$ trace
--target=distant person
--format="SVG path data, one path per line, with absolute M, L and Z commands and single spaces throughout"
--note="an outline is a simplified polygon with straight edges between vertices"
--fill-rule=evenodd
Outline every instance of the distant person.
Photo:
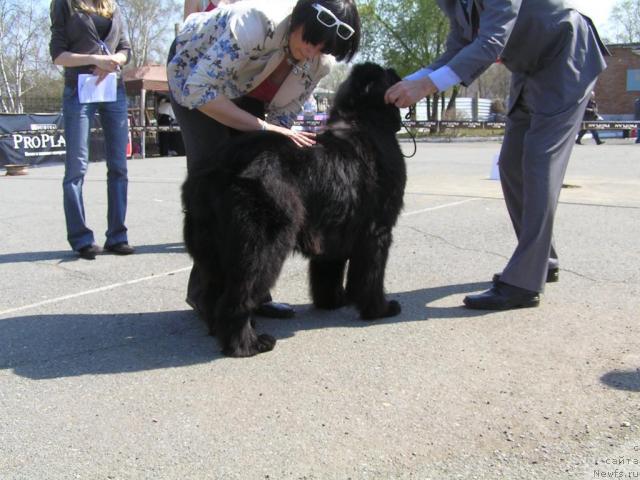
M 183 18 L 186 19 L 186 17 L 192 13 L 210 11 L 221 5 L 233 3 L 240 0 L 184 0 L 184 13 Z
M 179 147 L 179 143 L 181 143 L 180 133 L 176 131 L 159 131 L 158 135 L 160 155 L 163 156 L 167 156 L 178 155 L 178 152 L 184 149 Z M 157 115 L 157 122 L 158 126 L 177 126 L 174 112 L 168 97 L 163 96 L 158 100 Z
M 500 122 L 506 122 L 506 108 L 502 99 L 496 99 L 491 102 L 490 109 L 490 115 L 491 121 Z
M 82 190 L 89 159 L 89 138 L 91 122 L 95 114 L 99 112 L 105 142 L 107 173 L 107 193 L 108 197 L 107 216 L 108 225 L 104 249 L 123 256 L 133 253 L 134 249 L 129 245 L 125 223 L 128 181 L 127 171 L 126 148 L 128 142 L 127 103 L 124 85 L 119 69 L 130 60 L 130 45 L 121 11 L 114 0 L 53 0 L 50 6 L 51 28 L 50 52 L 53 63 L 64 67 L 64 89 L 62 103 L 66 149 L 63 189 L 64 207 L 68 240 L 72 248 L 82 259 L 93 260 L 103 249 L 95 243 L 94 233 L 87 225 Z M 93 74 L 102 82 L 109 73 L 117 75 L 115 100 L 93 103 L 80 103 L 78 74 Z
M 463 303 L 470 309 L 497 310 L 537 306 L 546 281 L 555 281 L 558 277 L 558 258 L 552 241 L 553 221 L 566 169 L 591 91 L 598 76 L 606 67 L 604 56 L 607 52 L 590 20 L 571 8 L 567 0 L 438 0 L 439 4 L 451 23 L 445 52 L 429 66 L 418 71 L 390 88 L 386 94 L 386 101 L 400 107 L 408 107 L 423 98 L 446 90 L 459 83 L 468 85 L 498 60 L 513 73 L 505 134 L 499 159 L 500 179 L 506 204 L 518 241 L 517 246 L 503 271 L 494 277 L 493 286 L 484 293 L 466 296 Z
M 598 108 L 597 103 L 595 99 L 595 92 L 591 92 L 591 97 L 588 102 L 586 108 L 583 118 L 584 121 L 595 121 L 601 118 L 598 113 Z M 593 138 L 597 145 L 600 145 L 606 143 L 599 138 L 598 130 L 594 129 L 590 129 Z M 586 133 L 588 129 L 581 129 L 579 132 L 576 140 L 576 144 L 582 145 L 581 141 L 583 137 Z
M 635 110 L 635 119 L 636 121 L 640 121 L 640 97 L 635 100 L 634 104 Z M 636 142 L 634 143 L 640 143 L 640 128 L 636 127 Z

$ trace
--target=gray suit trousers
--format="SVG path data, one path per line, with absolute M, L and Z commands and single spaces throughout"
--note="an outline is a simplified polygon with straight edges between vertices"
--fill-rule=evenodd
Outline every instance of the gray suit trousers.
M 558 267 L 558 258 L 553 243 L 553 222 L 564 178 L 577 133 L 580 127 L 589 97 L 585 95 L 584 100 L 571 106 L 566 110 L 552 114 L 537 114 L 531 111 L 526 103 L 526 95 L 522 93 L 508 117 L 504 140 L 499 159 L 500 178 L 506 204 L 517 238 L 517 246 L 501 275 L 500 281 L 535 292 L 543 292 L 548 268 Z

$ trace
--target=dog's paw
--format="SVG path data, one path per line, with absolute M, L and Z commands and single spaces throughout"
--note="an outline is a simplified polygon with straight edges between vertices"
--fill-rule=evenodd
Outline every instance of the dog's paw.
M 401 307 L 398 301 L 392 300 L 388 302 L 384 302 L 382 308 L 378 307 L 374 309 L 370 308 L 361 310 L 360 314 L 361 320 L 372 320 L 380 318 L 392 317 L 398 315 L 401 311 Z
M 257 348 L 259 352 L 257 353 L 262 353 L 270 351 L 274 348 L 276 343 L 276 339 L 272 336 L 267 334 L 262 334 L 258 336 Z
M 222 353 L 227 356 L 239 358 L 255 356 L 260 353 L 264 353 L 273 350 L 276 343 L 276 339 L 270 335 L 266 334 L 257 335 L 257 336 L 249 342 L 238 342 L 234 344 L 227 345 L 223 350 Z
M 396 316 L 401 313 L 402 309 L 400 303 L 394 300 L 392 300 L 387 303 L 387 308 L 384 317 L 391 317 Z

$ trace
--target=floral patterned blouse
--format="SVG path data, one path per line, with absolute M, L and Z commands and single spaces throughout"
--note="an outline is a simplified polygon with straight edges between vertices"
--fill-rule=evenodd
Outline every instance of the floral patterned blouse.
M 286 57 L 285 49 L 288 43 L 290 16 L 296 0 L 280 0 L 269 2 L 262 0 L 247 0 L 230 5 L 221 6 L 210 12 L 193 14 L 188 17 L 176 39 L 176 53 L 167 66 L 169 87 L 174 98 L 179 104 L 192 109 L 207 103 L 220 95 L 232 99 L 245 95 L 266 79 Z M 290 127 L 321 78 L 327 75 L 335 61 L 332 56 L 323 54 L 301 64 L 295 65 L 270 103 L 266 106 L 267 120 L 272 123 Z

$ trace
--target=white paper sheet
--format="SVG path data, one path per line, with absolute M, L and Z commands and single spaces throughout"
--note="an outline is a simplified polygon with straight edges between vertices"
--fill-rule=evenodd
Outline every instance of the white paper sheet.
M 112 102 L 116 100 L 117 96 L 117 74 L 113 72 L 107 75 L 99 84 L 96 84 L 97 76 L 90 74 L 78 74 L 78 90 L 79 102 L 82 103 Z

